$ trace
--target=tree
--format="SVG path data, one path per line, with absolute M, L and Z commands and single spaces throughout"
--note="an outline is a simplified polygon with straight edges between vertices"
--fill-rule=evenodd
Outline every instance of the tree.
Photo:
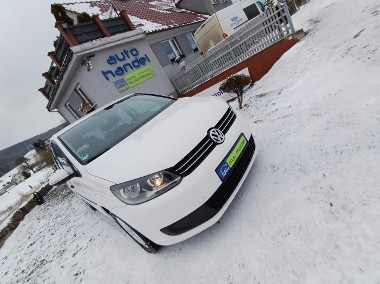
M 21 174 L 25 177 L 23 178 L 27 179 L 32 175 L 27 171 L 23 170 L 22 172 L 21 170 Z
M 72 25 L 74 24 L 74 20 L 67 15 L 66 10 L 61 4 L 52 4 L 51 7 L 51 12 L 54 16 L 57 22 L 58 21 L 62 21 L 68 24 L 68 25 Z
M 265 3 L 265 10 L 269 9 L 270 8 L 276 8 L 274 9 L 278 10 L 279 5 L 278 3 L 282 3 L 287 5 L 288 8 L 291 15 L 292 15 L 297 12 L 298 9 L 296 4 L 295 1 L 296 0 L 284 0 L 276 2 L 273 0 L 267 0 Z M 278 17 L 279 16 L 282 14 L 278 13 Z M 305 0 L 301 0 L 303 1 Z
M 32 144 L 34 148 L 37 153 L 44 150 L 48 148 L 48 147 L 45 141 L 41 139 L 36 140 L 38 141 L 32 143 Z
M 266 11 L 269 7 L 270 8 L 274 6 L 274 0 L 267 0 L 265 3 L 265 9 Z
M 47 166 L 52 166 L 54 165 L 54 161 L 50 150 L 49 147 L 46 147 L 46 148 L 37 152 L 36 162 L 35 164 L 39 170 Z
M 219 90 L 225 92 L 231 93 L 235 93 L 237 96 L 239 105 L 239 109 L 242 109 L 243 99 L 243 93 L 244 87 L 251 83 L 251 79 L 250 76 L 242 74 L 237 74 L 239 75 L 234 75 L 230 77 L 220 85 Z
M 15 162 L 16 166 L 22 165 L 23 166 L 27 169 L 31 170 L 34 174 L 35 172 L 33 168 L 28 162 L 29 160 L 27 158 L 23 157 L 17 157 Z
M 296 13 L 298 9 L 296 4 L 294 0 L 287 0 L 285 1 L 289 9 L 290 14 L 292 15 Z
M 90 22 L 91 20 L 91 18 L 89 14 L 85 12 L 77 14 L 77 22 L 79 23 L 83 23 Z

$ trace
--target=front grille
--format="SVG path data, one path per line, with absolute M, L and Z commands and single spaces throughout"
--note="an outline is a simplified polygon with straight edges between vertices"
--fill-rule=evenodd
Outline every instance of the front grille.
M 243 155 L 240 158 L 238 164 L 234 167 L 231 175 L 227 179 L 218 189 L 205 204 L 210 207 L 218 211 L 221 209 L 230 197 L 244 174 L 246 169 L 251 161 L 253 154 L 255 150 L 255 144 L 252 136 L 251 136 L 248 144 Z
M 196 147 L 192 150 L 179 162 L 171 169 L 175 173 L 183 177 L 184 177 L 192 173 L 205 159 L 212 151 L 217 145 L 206 135 Z M 234 122 L 236 118 L 235 114 L 230 107 L 220 120 L 220 121 L 214 126 L 226 134 Z
M 252 158 L 255 151 L 255 143 L 253 137 L 251 136 L 247 146 L 237 161 L 236 164 L 227 178 L 219 187 L 211 197 L 200 207 L 188 215 L 176 222 L 162 229 L 161 232 L 173 236 L 184 233 L 200 225 L 207 221 L 216 215 L 229 199 L 241 180 Z

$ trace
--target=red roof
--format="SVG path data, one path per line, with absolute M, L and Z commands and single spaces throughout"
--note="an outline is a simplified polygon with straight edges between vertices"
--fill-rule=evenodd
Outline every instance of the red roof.
M 118 11 L 126 10 L 127 13 L 131 18 L 132 23 L 138 28 L 139 27 L 143 28 L 146 32 L 152 32 L 190 24 L 206 20 L 208 16 L 203 14 L 199 14 L 185 9 L 180 9 L 175 6 L 175 0 L 111 0 L 107 1 L 95 1 L 62 4 L 67 10 L 75 12 L 99 13 L 101 18 L 108 12 L 112 4 L 114 8 Z

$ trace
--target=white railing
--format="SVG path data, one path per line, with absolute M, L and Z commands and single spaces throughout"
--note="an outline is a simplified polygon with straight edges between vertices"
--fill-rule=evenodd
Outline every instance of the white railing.
M 270 8 L 260 15 L 248 22 L 234 33 L 210 49 L 206 53 L 190 63 L 185 70 L 176 76 L 172 77 L 171 80 L 176 89 L 179 94 L 185 93 L 225 71 L 230 68 L 280 40 L 294 33 L 294 29 L 287 5 L 283 5 Z

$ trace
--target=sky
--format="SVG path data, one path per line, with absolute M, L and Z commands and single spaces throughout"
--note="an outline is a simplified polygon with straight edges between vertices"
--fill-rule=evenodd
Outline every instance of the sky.
M 66 121 L 57 113 L 49 113 L 46 108 L 48 100 L 37 90 L 44 86 L 45 81 L 41 74 L 48 71 L 51 61 L 47 54 L 54 49 L 53 42 L 58 34 L 58 30 L 54 28 L 55 20 L 50 11 L 50 5 L 53 3 L 76 2 L 68 0 L 41 0 L 35 1 L 20 0 L 16 1 L 5 1 L 0 12 L 0 33 L 2 37 L 0 45 L 0 127 L 1 134 L 0 150 L 39 134 L 59 125 Z

